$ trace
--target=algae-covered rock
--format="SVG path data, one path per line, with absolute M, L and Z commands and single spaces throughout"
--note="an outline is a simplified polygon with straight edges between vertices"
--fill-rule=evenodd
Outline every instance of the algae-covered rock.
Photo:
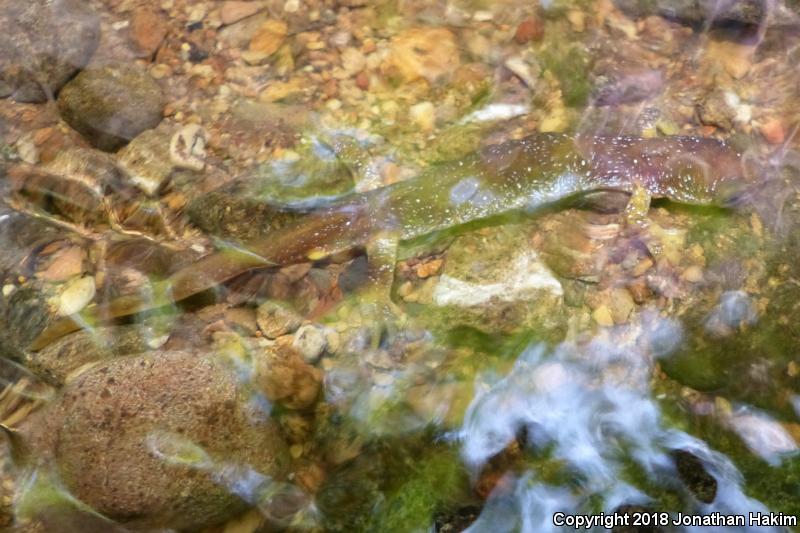
M 38 459 L 52 461 L 65 487 L 78 499 L 96 511 L 131 528 L 159 527 L 192 530 L 224 521 L 246 508 L 240 484 L 246 480 L 269 480 L 258 475 L 282 479 L 287 465 L 287 450 L 276 425 L 251 394 L 234 369 L 212 355 L 186 352 L 154 352 L 119 358 L 91 368 L 70 382 L 55 402 L 26 421 L 19 431 Z
M 42 102 L 53 96 L 76 72 L 87 64 L 99 42 L 100 32 L 99 18 L 87 2 L 80 0 L 0 0 L 0 92 L 0 97 L 10 96 L 18 102 Z
M 65 121 L 88 139 L 94 146 L 107 151 L 114 151 L 145 130 L 153 128 L 161 121 L 164 104 L 164 98 L 160 87 L 148 73 L 131 66 L 107 66 L 83 71 L 63 88 L 58 99 L 59 109 Z
M 437 514 L 451 509 L 454 503 L 466 499 L 467 474 L 455 450 L 418 437 L 404 437 L 377 441 L 369 444 L 360 456 L 334 469 L 318 493 L 317 502 L 326 518 L 326 530 L 334 532 L 369 531 L 401 532 L 410 531 L 425 531 L 432 525 Z
M 695 25 L 701 25 L 709 22 L 719 24 L 734 23 L 752 25 L 760 24 L 767 15 L 767 5 L 760 0 L 614 0 L 619 9 L 633 16 L 642 17 L 658 15 Z
M 432 305 L 429 311 L 432 319 L 449 327 L 468 326 L 490 333 L 509 333 L 523 329 L 533 330 L 557 340 L 564 333 L 563 291 L 560 283 L 540 260 L 529 244 L 526 226 L 507 225 L 470 233 L 458 237 L 448 251 L 444 270 L 432 294 Z

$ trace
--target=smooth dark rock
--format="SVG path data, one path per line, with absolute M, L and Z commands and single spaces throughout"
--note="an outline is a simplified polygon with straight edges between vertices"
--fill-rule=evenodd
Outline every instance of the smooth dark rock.
M 717 481 L 706 469 L 703 463 L 697 456 L 686 450 L 673 450 L 671 454 L 681 479 L 696 498 L 700 501 L 708 504 L 713 502 L 716 496 L 718 486 Z
M 18 102 L 42 102 L 52 97 L 74 74 L 88 63 L 99 42 L 100 34 L 99 18 L 85 0 L 0 0 L 0 93 L 0 98 L 9 96 Z
M 159 85 L 148 73 L 134 67 L 126 66 L 107 66 L 83 71 L 63 88 L 58 99 L 58 107 L 63 119 L 92 143 L 96 147 L 106 151 L 114 151 L 144 131 L 156 127 L 162 119 L 162 111 L 165 104 L 163 94 Z
M 694 25 L 715 24 L 729 24 L 756 25 L 760 24 L 765 20 L 767 13 L 767 3 L 762 0 L 613 0 L 617 7 L 631 16 L 642 17 L 657 15 Z

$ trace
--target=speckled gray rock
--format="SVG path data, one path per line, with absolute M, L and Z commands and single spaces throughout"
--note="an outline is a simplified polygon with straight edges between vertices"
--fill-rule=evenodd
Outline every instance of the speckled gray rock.
M 701 25 L 709 23 L 720 24 L 728 24 L 733 23 L 755 25 L 762 23 L 767 15 L 767 3 L 762 0 L 613 0 L 617 7 L 623 11 L 633 16 L 642 17 L 653 15 L 658 15 L 695 25 Z
M 76 72 L 87 64 L 98 44 L 100 35 L 99 19 L 87 2 L 80 0 L 0 0 L 0 92 L 0 97 L 10 97 L 19 102 L 42 102 L 57 92 Z
M 211 354 L 172 351 L 122 357 L 91 368 L 71 381 L 52 404 L 27 420 L 20 430 L 21 437 L 33 451 L 32 457 L 53 462 L 65 486 L 76 497 L 100 513 L 133 529 L 162 527 L 180 530 L 193 530 L 222 522 L 245 509 L 247 505 L 234 493 L 237 473 L 251 476 L 246 479 L 253 482 L 255 473 L 280 479 L 285 476 L 288 462 L 287 449 L 278 429 L 233 369 Z M 162 439 L 163 435 L 173 435 L 176 440 Z
M 260 330 L 269 339 L 274 339 L 283 335 L 293 332 L 299 328 L 302 322 L 302 317 L 285 304 L 274 301 L 267 301 L 260 305 L 257 310 L 256 320 Z
M 438 323 L 446 327 L 470 326 L 491 333 L 511 333 L 524 329 L 538 332 L 544 338 L 555 341 L 561 340 L 566 328 L 566 316 L 564 312 L 562 286 L 529 244 L 529 226 L 505 225 L 478 232 L 471 232 L 457 237 L 447 252 L 445 267 L 433 291 L 426 315 L 432 323 Z
M 322 328 L 312 324 L 306 324 L 298 329 L 295 333 L 292 345 L 300 354 L 307 363 L 313 364 L 317 362 L 327 347 L 327 341 L 325 332 Z
M 63 119 L 84 136 L 96 147 L 108 151 L 116 150 L 144 131 L 156 127 L 161 120 L 164 103 L 164 97 L 159 84 L 147 73 L 132 66 L 106 66 L 84 70 L 63 88 L 58 99 L 58 106 Z

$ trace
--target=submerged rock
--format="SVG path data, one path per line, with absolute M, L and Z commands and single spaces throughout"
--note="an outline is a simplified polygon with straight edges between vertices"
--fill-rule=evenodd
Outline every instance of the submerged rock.
M 290 409 L 302 410 L 311 407 L 319 397 L 322 381 L 322 372 L 304 361 L 300 353 L 288 343 L 284 343 L 279 339 L 254 355 L 254 382 L 270 401 L 278 403 Z
M 0 97 L 9 96 L 18 102 L 42 102 L 52 97 L 76 72 L 87 64 L 99 42 L 100 30 L 99 19 L 88 3 L 81 0 L 0 0 L 0 27 L 4 28 L 0 34 Z
M 60 93 L 58 103 L 62 118 L 91 142 L 96 147 L 106 151 L 113 151 L 122 146 L 145 130 L 156 127 L 161 120 L 164 98 L 160 87 L 148 73 L 130 66 L 108 66 L 83 71 L 73 80 L 68 83 Z
M 761 0 L 613 0 L 618 8 L 632 16 L 641 17 L 657 15 L 678 20 L 695 25 L 701 25 L 709 23 L 722 24 L 735 23 L 749 25 L 758 25 L 764 20 L 767 14 L 767 4 Z
M 150 196 L 154 196 L 169 179 L 175 167 L 170 155 L 170 137 L 168 132 L 162 132 L 160 128 L 147 130 L 138 135 L 128 144 L 118 152 L 119 165 L 126 170 L 129 182 Z
M 460 58 L 458 46 L 455 37 L 451 31 L 445 28 L 410 28 L 400 33 L 392 39 L 387 60 L 383 68 L 391 75 L 396 74 L 403 80 L 409 82 L 421 79 L 433 83 L 453 73 L 460 66 Z
M 521 227 L 503 226 L 459 236 L 448 251 L 444 270 L 433 292 L 431 313 L 450 327 L 467 325 L 488 332 L 511 332 L 521 329 L 531 329 L 559 339 L 565 325 L 562 286 L 527 243 L 527 232 Z
M 267 339 L 273 339 L 293 332 L 299 328 L 302 322 L 302 317 L 287 305 L 274 301 L 267 301 L 259 306 L 256 313 L 256 320 L 259 328 Z
M 680 478 L 685 483 L 687 487 L 697 499 L 704 503 L 710 503 L 714 501 L 717 491 L 717 480 L 706 469 L 702 461 L 694 454 L 686 450 L 673 450 L 671 454 Z
M 64 485 L 73 495 L 96 511 L 131 528 L 154 528 L 195 529 L 219 523 L 246 509 L 240 484 L 246 481 L 269 480 L 263 476 L 283 478 L 287 464 L 287 449 L 276 425 L 253 397 L 234 370 L 215 357 L 200 353 L 178 352 L 154 352 L 121 358 L 91 368 L 67 385 L 58 399 L 44 410 L 27 419 L 19 431 L 38 459 L 52 461 Z

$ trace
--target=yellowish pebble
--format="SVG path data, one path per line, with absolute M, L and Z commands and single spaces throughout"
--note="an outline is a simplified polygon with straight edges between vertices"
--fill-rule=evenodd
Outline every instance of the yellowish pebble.
M 597 324 L 604 327 L 609 327 L 614 325 L 613 317 L 609 308 L 604 304 L 596 308 L 592 313 L 592 317 Z

